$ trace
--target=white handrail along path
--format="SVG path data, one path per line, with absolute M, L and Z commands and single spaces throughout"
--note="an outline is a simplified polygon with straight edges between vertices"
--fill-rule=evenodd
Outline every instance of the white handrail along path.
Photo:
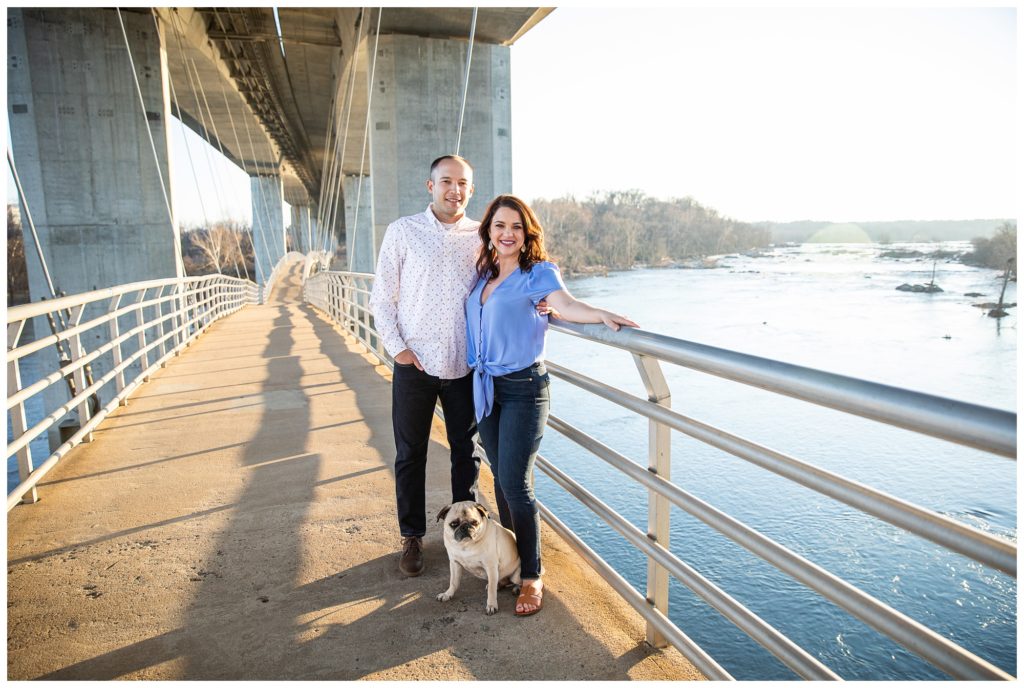
M 8 308 L 7 315 L 7 409 L 14 435 L 7 445 L 7 457 L 17 455 L 20 482 L 8 496 L 7 511 L 21 502 L 37 502 L 36 485 L 76 444 L 91 441 L 93 430 L 160 366 L 187 347 L 214 322 L 259 301 L 257 284 L 221 274 L 180 279 L 172 278 L 140 282 Z M 73 421 L 74 432 L 37 467 L 29 443 L 65 420 Z M 54 347 L 70 353 L 69 360 L 56 361 L 52 369 L 43 371 L 40 379 L 23 386 L 21 361 L 31 354 L 52 352 Z M 25 403 L 34 398 L 41 403 L 45 416 L 29 428 Z M 60 323 L 62 314 L 67 318 L 68 328 L 41 337 L 44 317 Z M 21 343 L 26 326 L 35 317 L 35 341 Z M 106 372 L 94 381 L 90 381 L 93 367 Z M 64 396 L 66 401 L 54 403 L 52 399 Z M 91 350 L 86 342 L 100 342 Z M 51 408 L 46 407 L 46 398 L 51 400 Z

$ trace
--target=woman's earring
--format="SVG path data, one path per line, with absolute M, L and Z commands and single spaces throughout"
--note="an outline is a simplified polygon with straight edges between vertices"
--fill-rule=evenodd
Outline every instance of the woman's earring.
M 522 246 L 521 247 L 520 252 L 523 253 L 525 253 L 525 244 Z
M 488 244 L 488 250 L 493 250 L 493 242 L 489 241 Z

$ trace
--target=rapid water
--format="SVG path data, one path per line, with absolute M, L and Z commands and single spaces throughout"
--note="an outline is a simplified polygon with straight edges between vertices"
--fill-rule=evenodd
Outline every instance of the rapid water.
M 933 252 L 937 245 L 813 245 L 773 249 L 764 257 L 729 256 L 713 270 L 644 269 L 569 280 L 566 285 L 576 297 L 633 317 L 643 328 L 674 337 L 1007 410 L 1016 410 L 1016 309 L 999 323 L 971 304 L 998 300 L 1001 283 L 995 271 L 939 261 L 934 276 L 942 294 L 905 293 L 894 289 L 902 283 L 927 283 L 932 277 L 933 260 L 881 258 L 880 253 L 898 248 Z M 672 476 L 674 483 L 1011 673 L 1016 673 L 1016 585 L 1013 579 L 673 431 Z M 666 364 L 675 411 L 1016 541 L 1016 462 Z M 876 680 L 945 678 L 944 674 L 680 510 L 672 508 L 671 550 L 846 679 Z M 669 615 L 676 624 L 738 679 L 792 679 L 796 675 L 673 579 Z M 552 377 L 552 412 L 646 467 L 647 421 Z M 549 428 L 540 452 L 640 528 L 646 529 L 647 492 Z M 646 562 L 621 537 L 538 471 L 537 496 L 641 591 L 645 590 Z M 564 335 L 549 335 L 548 359 L 645 398 L 631 355 Z M 1016 284 L 1009 283 L 1005 300 L 1016 302 Z M 965 248 L 967 244 L 948 242 L 941 248 Z

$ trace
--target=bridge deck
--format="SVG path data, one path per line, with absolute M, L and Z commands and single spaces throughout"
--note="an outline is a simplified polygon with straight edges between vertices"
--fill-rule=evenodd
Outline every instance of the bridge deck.
M 40 484 L 41 503 L 15 508 L 8 517 L 8 679 L 60 679 L 688 679 L 700 676 L 675 650 L 651 651 L 644 646 L 641 620 L 558 538 L 545 531 L 547 597 L 544 612 L 532 618 L 514 618 L 512 592 L 502 591 L 497 616 L 484 616 L 484 582 L 469 578 L 453 601 L 442 604 L 433 597 L 447 586 L 447 560 L 437 527 L 428 532 L 425 575 L 407 580 L 397 572 L 388 374 L 299 298 L 298 276 L 292 273 L 278 289 L 274 303 L 247 309 L 217 324 L 109 418 L 92 443 L 78 447 Z M 439 421 L 434 427 L 428 474 L 428 511 L 435 512 L 449 500 L 446 451 Z

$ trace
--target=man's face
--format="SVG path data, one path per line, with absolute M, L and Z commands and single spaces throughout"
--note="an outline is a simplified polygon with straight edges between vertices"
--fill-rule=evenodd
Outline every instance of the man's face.
M 472 170 L 459 160 L 447 159 L 439 163 L 432 176 L 427 182 L 427 187 L 432 197 L 432 209 L 439 220 L 448 223 L 458 220 L 465 214 L 466 207 L 473 194 Z

